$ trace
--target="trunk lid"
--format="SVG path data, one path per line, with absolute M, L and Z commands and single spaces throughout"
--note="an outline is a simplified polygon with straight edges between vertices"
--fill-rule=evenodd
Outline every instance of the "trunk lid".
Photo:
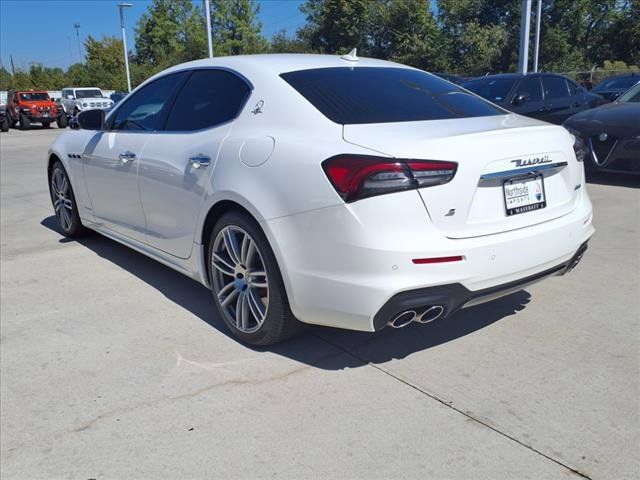
M 566 215 L 575 208 L 580 192 L 583 166 L 576 161 L 572 147 L 573 139 L 563 128 L 525 117 L 510 114 L 490 117 L 382 124 L 344 125 L 343 132 L 344 141 L 398 158 L 457 161 L 458 169 L 452 181 L 443 185 L 421 188 L 419 192 L 432 222 L 447 238 L 466 238 L 492 234 L 526 227 Z M 542 174 L 544 208 L 508 216 L 505 202 L 504 183 L 511 179 L 531 178 Z M 534 184 L 527 184 L 532 190 Z

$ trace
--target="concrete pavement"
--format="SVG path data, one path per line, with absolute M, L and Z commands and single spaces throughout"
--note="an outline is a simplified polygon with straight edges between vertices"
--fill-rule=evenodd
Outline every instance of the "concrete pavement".
M 1 245 L 0 372 L 1 428 L 1 479 L 76 478 L 326 478 L 551 479 L 562 478 L 627 479 L 640 478 L 640 189 L 630 180 L 603 175 L 587 186 L 595 206 L 596 234 L 581 265 L 567 276 L 554 278 L 492 303 L 472 308 L 444 322 L 368 334 L 313 327 L 302 337 L 268 350 L 249 349 L 228 337 L 206 288 L 98 234 L 72 242 L 59 235 L 48 196 L 45 174 L 46 151 L 59 129 L 0 134 Z

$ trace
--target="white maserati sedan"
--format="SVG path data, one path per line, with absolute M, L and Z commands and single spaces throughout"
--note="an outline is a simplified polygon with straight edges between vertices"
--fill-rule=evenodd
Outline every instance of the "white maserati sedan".
M 113 111 L 91 110 L 80 113 L 74 129 L 59 136 L 48 151 L 47 170 L 52 201 L 61 230 L 70 238 L 92 229 L 163 263 L 209 287 L 219 314 L 235 337 L 250 344 L 269 345 L 290 336 L 303 322 L 371 332 L 446 318 L 460 309 L 506 295 L 544 277 L 566 273 L 578 263 L 594 230 L 579 142 L 564 128 L 510 113 L 455 85 L 423 71 L 390 62 L 359 58 L 353 53 L 345 56 L 313 55 L 265 55 L 216 58 L 181 64 L 155 75 L 129 94 Z

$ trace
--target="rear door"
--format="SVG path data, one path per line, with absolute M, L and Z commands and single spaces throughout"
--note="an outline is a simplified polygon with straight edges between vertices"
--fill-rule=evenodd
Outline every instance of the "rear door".
M 162 131 L 158 132 L 146 146 L 139 165 L 140 191 L 146 222 L 147 241 L 150 245 L 180 258 L 188 258 L 191 253 L 196 223 L 205 191 L 210 182 L 214 166 L 223 141 L 231 131 L 232 123 L 243 107 L 250 92 L 250 86 L 237 75 L 227 70 L 213 69 L 204 69 L 193 71 L 178 95 Z

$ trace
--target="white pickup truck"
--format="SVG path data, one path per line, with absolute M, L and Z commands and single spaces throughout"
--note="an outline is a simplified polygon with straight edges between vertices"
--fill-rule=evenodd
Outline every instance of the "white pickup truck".
M 114 105 L 113 101 L 105 97 L 100 89 L 96 87 L 91 87 L 77 88 L 70 87 L 62 89 L 61 103 L 65 111 L 69 115 L 74 115 L 83 110 L 96 109 L 106 109 L 110 108 Z

